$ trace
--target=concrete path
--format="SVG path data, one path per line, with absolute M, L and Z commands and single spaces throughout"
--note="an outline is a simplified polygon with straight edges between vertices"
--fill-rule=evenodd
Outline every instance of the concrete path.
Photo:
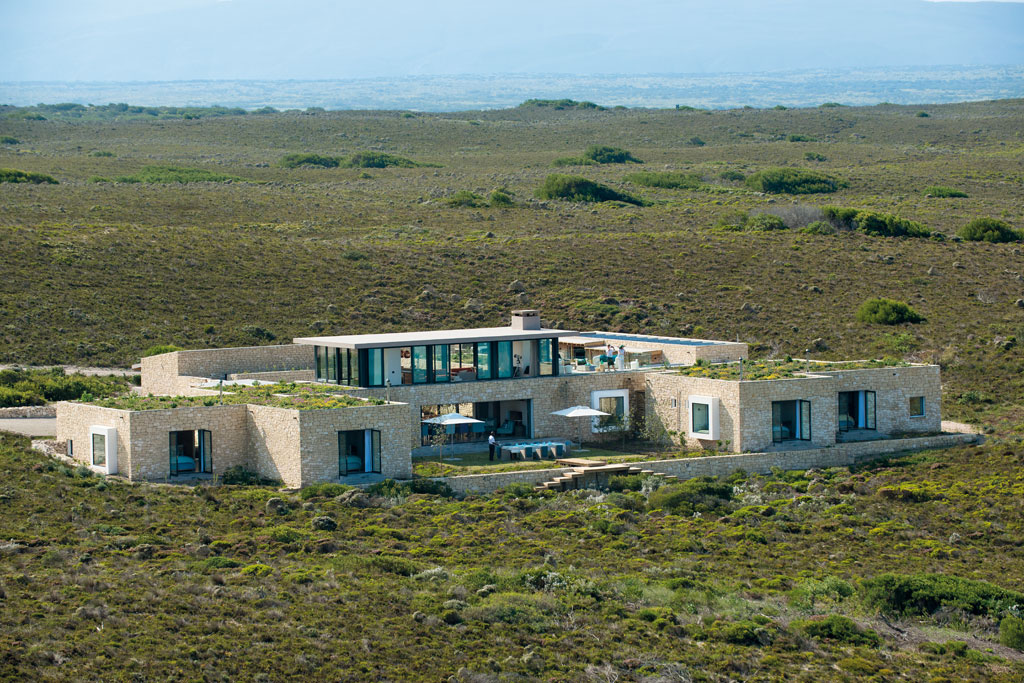
M 8 431 L 32 437 L 42 436 L 45 437 L 51 437 L 55 436 L 56 430 L 56 418 L 4 418 L 0 420 L 0 431 Z

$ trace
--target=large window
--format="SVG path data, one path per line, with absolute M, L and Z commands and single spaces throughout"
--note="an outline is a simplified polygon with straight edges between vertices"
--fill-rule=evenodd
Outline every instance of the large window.
M 106 435 L 101 433 L 92 433 L 92 452 L 91 457 L 93 466 L 106 467 Z
M 436 345 L 432 347 L 433 355 L 434 381 L 440 383 L 450 381 L 451 377 L 449 369 L 449 345 Z
M 852 391 L 838 393 L 838 425 L 840 433 L 856 429 L 865 429 L 872 430 L 876 429 L 875 410 L 875 391 Z
M 629 389 L 613 390 L 592 391 L 591 396 L 591 407 L 609 414 L 605 416 L 593 418 L 592 431 L 597 432 L 616 430 L 622 430 L 628 428 L 629 407 Z
M 923 396 L 909 397 L 909 411 L 910 417 L 925 417 L 925 397 Z
M 384 381 L 383 348 L 367 349 L 367 369 L 369 386 L 384 386 Z
M 477 378 L 483 380 L 493 378 L 492 359 L 492 342 L 482 342 L 477 344 Z
M 498 374 L 498 378 L 509 378 L 513 377 L 513 368 L 512 345 L 512 341 L 500 341 L 496 343 L 498 359 L 497 358 Z
M 475 350 L 476 344 L 472 343 L 463 343 L 449 345 L 449 356 L 451 377 L 453 381 L 471 381 L 477 379 L 475 364 Z
M 811 440 L 811 402 L 806 400 L 772 401 L 772 442 L 780 442 L 794 440 Z
M 212 433 L 208 430 L 185 430 L 169 432 L 170 462 L 169 472 L 172 476 L 189 473 L 212 473 Z
M 411 350 L 412 355 L 413 383 L 418 384 L 428 382 L 428 358 L 426 346 L 413 346 Z
M 379 430 L 366 429 L 360 430 L 338 431 L 339 462 L 339 476 L 344 476 L 367 472 L 379 473 L 381 469 L 381 439 Z
M 325 372 L 326 381 L 334 383 L 338 381 L 337 364 L 337 349 L 328 347 L 324 349 L 325 355 L 325 360 L 326 374 Z
M 693 404 L 692 423 L 691 431 L 696 434 L 706 435 L 710 433 L 710 412 L 708 404 L 699 403 Z
M 538 343 L 538 360 L 539 374 L 542 376 L 549 376 L 555 374 L 554 361 L 555 352 L 554 339 L 541 339 Z

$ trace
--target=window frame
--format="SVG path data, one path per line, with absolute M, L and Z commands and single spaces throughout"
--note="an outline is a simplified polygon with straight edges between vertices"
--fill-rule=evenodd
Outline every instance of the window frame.
M 923 396 L 914 396 L 908 397 L 908 412 L 910 418 L 921 418 L 926 417 L 927 407 L 926 397 L 922 395 Z M 913 403 L 916 399 L 920 401 L 920 412 L 918 413 L 913 412 Z

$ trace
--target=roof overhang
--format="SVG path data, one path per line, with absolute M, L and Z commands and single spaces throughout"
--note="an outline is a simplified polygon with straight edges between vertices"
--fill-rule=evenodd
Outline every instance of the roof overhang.
M 353 349 L 389 348 L 428 345 L 539 339 L 577 335 L 578 332 L 555 329 L 523 330 L 505 327 L 452 330 L 427 331 L 373 334 L 294 338 L 293 343 L 300 344 Z

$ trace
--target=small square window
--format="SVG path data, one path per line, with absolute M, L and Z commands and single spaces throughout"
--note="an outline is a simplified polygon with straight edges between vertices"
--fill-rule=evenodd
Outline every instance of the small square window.
M 676 408 L 678 405 L 677 399 L 676 398 L 672 398 L 671 401 L 671 406 L 672 408 Z
M 909 412 L 911 417 L 921 417 L 925 416 L 925 397 L 921 396 L 910 397 L 909 402 Z

